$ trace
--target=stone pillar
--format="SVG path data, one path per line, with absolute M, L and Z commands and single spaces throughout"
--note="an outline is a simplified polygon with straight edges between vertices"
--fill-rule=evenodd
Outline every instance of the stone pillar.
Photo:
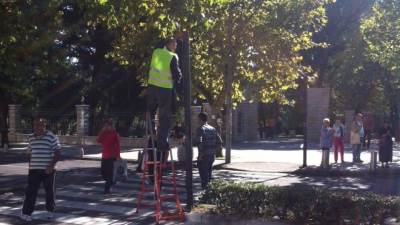
M 344 142 L 347 143 L 351 142 L 350 141 L 350 136 L 351 126 L 355 113 L 355 111 L 353 110 L 345 110 L 345 116 L 344 120 L 345 126 Z
M 203 103 L 203 111 L 207 113 L 208 115 L 208 123 L 213 126 L 216 127 L 217 125 L 217 116 L 215 112 L 209 103 Z
M 234 142 L 243 141 L 244 139 L 243 118 L 242 108 L 242 104 L 238 104 L 240 105 L 232 112 L 232 141 Z
M 319 143 L 320 131 L 322 126 L 322 122 L 324 118 L 329 116 L 329 108 L 330 92 L 329 88 L 309 88 L 307 91 L 307 126 L 306 124 L 307 132 L 307 143 Z
M 14 104 L 10 104 L 9 107 L 9 141 L 11 142 L 15 142 L 17 137 L 17 134 L 20 130 L 21 113 L 22 105 Z
M 244 102 L 244 103 L 239 104 L 239 106 L 234 110 L 232 119 L 233 121 L 233 141 L 252 141 L 259 140 L 258 127 L 258 113 L 257 108 L 259 104 L 255 103 Z
M 259 140 L 259 136 L 258 127 L 259 127 L 258 122 L 258 112 L 257 107 L 258 109 L 258 104 L 256 103 L 244 103 L 243 107 L 243 111 L 244 123 L 245 137 L 246 141 L 254 141 Z
M 192 121 L 191 120 L 192 127 L 191 125 L 192 132 L 191 130 L 192 134 L 192 138 L 194 137 L 196 129 L 200 126 L 200 125 L 199 121 L 198 116 L 201 111 L 202 106 L 191 106 L 191 111 L 192 115 L 191 119 Z
M 82 136 L 88 135 L 89 127 L 89 110 L 90 106 L 88 105 L 76 105 L 76 109 L 77 131 L 77 135 Z
M 236 136 L 238 136 L 237 132 L 238 128 L 237 127 L 238 111 L 239 110 L 238 107 L 237 108 L 233 110 L 232 115 L 232 140 L 233 142 L 238 141 L 238 137 Z

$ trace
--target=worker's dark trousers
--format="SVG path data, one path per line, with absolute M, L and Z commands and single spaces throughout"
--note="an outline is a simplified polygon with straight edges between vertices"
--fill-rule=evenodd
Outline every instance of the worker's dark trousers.
M 173 89 L 162 88 L 151 85 L 149 85 L 147 95 L 147 106 L 152 118 L 154 118 L 158 107 L 159 113 L 159 123 L 157 131 L 157 148 L 161 151 L 169 151 L 168 136 L 171 125 Z
M 40 187 L 41 183 L 43 183 L 46 195 L 46 209 L 51 212 L 54 211 L 55 204 L 54 197 L 54 190 L 55 172 L 50 174 L 46 174 L 44 169 L 30 169 L 28 176 L 28 185 L 26 189 L 25 198 L 22 209 L 22 213 L 26 215 L 31 215 L 34 210 L 36 200 L 38 191 Z
M 197 165 L 198 167 L 201 180 L 202 189 L 205 189 L 210 181 L 211 181 L 212 175 L 212 166 L 215 159 L 215 154 L 206 154 L 208 155 L 203 155 L 198 157 Z

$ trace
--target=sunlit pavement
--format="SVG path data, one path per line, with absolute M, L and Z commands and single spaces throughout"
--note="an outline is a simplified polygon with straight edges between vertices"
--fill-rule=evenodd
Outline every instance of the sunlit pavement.
M 154 224 L 153 208 L 148 208 L 136 214 L 136 198 L 139 188 L 139 174 L 135 173 L 136 165 L 129 162 L 129 177 L 127 181 L 117 183 L 112 195 L 102 195 L 103 183 L 99 170 L 100 164 L 99 160 L 84 160 L 66 159 L 58 163 L 58 172 L 56 185 L 57 209 L 55 216 L 51 221 L 47 219 L 44 212 L 44 194 L 42 190 L 38 198 L 36 210 L 33 216 L 34 220 L 33 224 Z M 287 185 L 304 184 L 321 186 L 332 189 L 342 189 L 356 191 L 372 191 L 383 194 L 399 194 L 400 184 L 395 175 L 390 172 L 399 165 L 399 158 L 398 146 L 395 147 L 393 164 L 390 169 L 386 169 L 389 175 L 382 177 L 305 177 L 292 175 L 290 172 L 299 168 L 303 161 L 303 153 L 300 148 L 301 140 L 295 139 L 287 139 L 276 141 L 262 141 L 254 143 L 245 143 L 234 145 L 231 164 L 223 164 L 223 159 L 217 160 L 214 172 L 214 179 L 221 179 L 239 181 L 249 181 L 271 185 Z M 27 165 L 25 155 L 21 154 L 4 155 L 0 160 L 0 189 L 4 193 L 0 197 L 0 224 L 24 224 L 18 217 L 23 199 L 23 191 L 26 184 Z M 370 154 L 369 152 L 363 152 L 362 157 L 364 164 L 355 164 L 349 163 L 334 166 L 344 169 L 367 170 Z M 320 164 L 321 152 L 312 146 L 308 152 L 307 164 L 316 166 Z M 186 195 L 184 185 L 184 174 L 180 170 L 179 181 L 179 187 L 181 200 L 185 205 Z M 88 149 L 86 157 L 93 159 L 98 159 L 99 148 L 93 146 Z M 137 151 L 126 149 L 123 154 L 123 158 L 134 161 L 137 156 Z M 194 181 L 195 193 L 199 193 L 199 178 L 196 168 L 194 174 Z M 345 161 L 350 162 L 352 157 L 351 152 L 347 150 L 345 154 Z M 149 195 L 145 198 L 147 203 L 151 204 L 153 196 Z M 167 222 L 161 224 L 178 224 L 175 222 Z M 331 155 L 331 163 L 333 163 L 333 155 Z M 372 149 L 378 147 L 373 144 Z M 74 145 L 68 148 L 73 149 Z M 174 154 L 176 159 L 176 149 Z M 165 187 L 167 192 L 169 187 Z
M 107 224 L 154 224 L 154 219 L 153 215 L 154 207 L 153 194 L 150 193 L 146 194 L 143 204 L 151 205 L 153 207 L 143 207 L 137 215 L 136 210 L 136 197 L 138 193 L 140 185 L 140 174 L 135 174 L 136 165 L 128 164 L 129 172 L 128 181 L 118 182 L 113 189 L 111 194 L 103 195 L 104 184 L 99 173 L 100 162 L 92 160 L 67 160 L 59 162 L 58 173 L 56 177 L 56 211 L 53 219 L 47 219 L 44 206 L 44 191 L 41 189 L 36 205 L 36 209 L 33 215 L 34 220 L 33 224 L 94 224 L 98 225 Z M 0 195 L 0 222 L 4 224 L 24 224 L 18 217 L 21 211 L 21 207 L 23 200 L 23 189 L 15 189 L 15 191 L 10 191 Z M 184 177 L 180 171 L 178 173 L 178 187 L 179 195 L 183 205 L 185 207 L 186 195 L 184 185 Z M 4 172 L 8 168 L 12 167 L 16 172 L 18 167 L 21 175 L 28 170 L 25 162 L 12 165 L 0 165 L 0 171 Z M 164 184 L 163 189 L 163 193 L 172 193 L 172 185 Z M 170 201 L 166 201 L 163 205 L 167 210 L 173 209 L 174 202 Z M 194 174 L 196 184 L 194 185 L 195 191 L 199 191 L 198 176 L 196 172 Z M 160 224 L 176 224 L 176 222 L 164 222 Z M 21 183 L 19 185 L 27 185 Z

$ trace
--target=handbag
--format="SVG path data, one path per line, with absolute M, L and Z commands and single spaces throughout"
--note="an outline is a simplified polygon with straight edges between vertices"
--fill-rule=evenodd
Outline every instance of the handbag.
M 353 144 L 361 144 L 361 141 L 359 133 L 351 132 L 350 139 L 350 143 Z
M 113 180 L 114 182 L 118 179 L 125 181 L 127 180 L 127 164 L 126 160 L 120 158 L 115 161 L 114 162 Z

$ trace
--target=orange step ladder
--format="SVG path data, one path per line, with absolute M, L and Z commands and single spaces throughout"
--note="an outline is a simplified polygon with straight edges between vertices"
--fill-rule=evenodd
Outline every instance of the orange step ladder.
M 152 192 L 154 193 L 155 207 L 155 217 L 157 225 L 162 220 L 174 220 L 185 221 L 185 216 L 184 211 L 181 205 L 177 189 L 176 180 L 176 176 L 175 165 L 172 154 L 171 149 L 167 152 L 162 153 L 156 150 L 156 148 L 144 148 L 143 154 L 147 154 L 147 158 L 145 158 L 143 172 L 141 178 L 141 182 L 140 191 L 138 195 L 137 200 L 136 213 L 138 213 L 140 208 L 143 204 L 142 203 L 145 193 Z M 162 203 L 166 200 L 171 200 L 175 200 L 175 212 L 164 212 L 162 208 Z M 172 194 L 162 194 L 162 184 L 172 184 Z M 146 188 L 146 180 L 149 179 L 153 181 L 153 188 Z M 171 173 L 170 176 L 163 176 L 164 169 L 171 169 Z M 152 137 L 154 137 L 152 129 L 145 129 L 150 131 L 151 135 L 151 145 L 155 146 L 154 140 Z M 151 128 L 151 121 L 147 115 L 147 125 Z M 150 174 L 149 170 L 152 166 L 154 172 Z M 170 160 L 168 163 L 168 156 L 170 156 Z M 150 160 L 150 154 L 153 156 Z

